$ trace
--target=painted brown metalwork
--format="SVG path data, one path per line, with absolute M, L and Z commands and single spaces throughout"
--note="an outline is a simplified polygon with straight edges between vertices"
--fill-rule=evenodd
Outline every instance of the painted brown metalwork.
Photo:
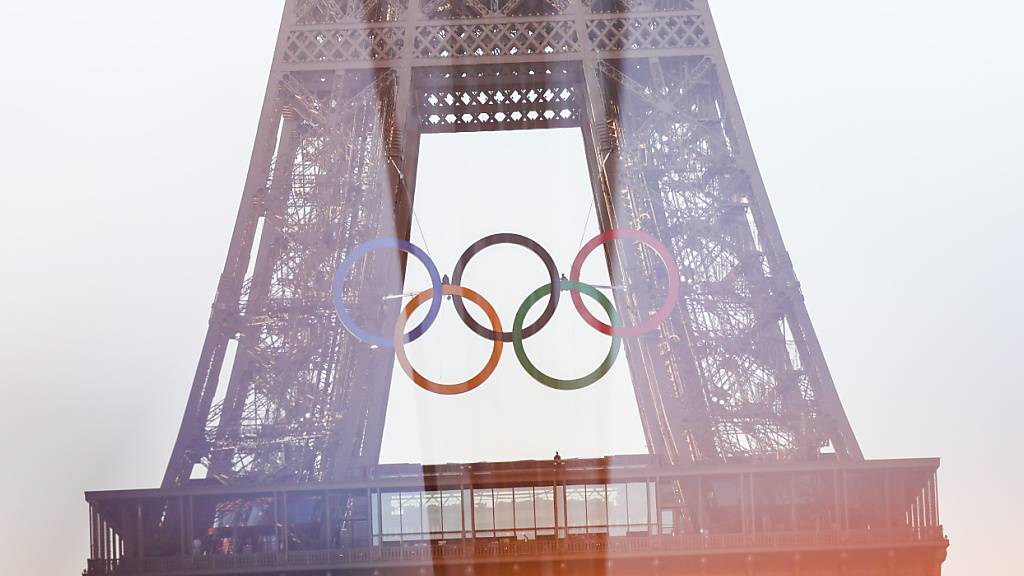
M 650 451 L 675 464 L 771 459 L 813 459 L 825 449 L 852 460 L 862 457 L 827 370 L 753 160 L 707 6 L 702 2 L 523 2 L 348 3 L 331 1 L 288 2 L 239 219 L 192 394 L 164 483 L 173 487 L 188 478 L 197 462 L 225 482 L 337 480 L 377 461 L 392 358 L 359 345 L 337 325 L 329 303 L 329 274 L 351 246 L 380 235 L 408 236 L 420 133 L 576 126 L 584 131 L 601 227 L 638 228 L 671 247 L 684 272 L 676 312 L 651 335 L 626 345 Z M 663 296 L 667 281 L 657 262 L 637 247 L 612 251 L 611 275 L 628 290 L 616 303 L 626 319 L 635 321 Z M 375 264 L 367 277 L 349 283 L 346 297 L 363 303 L 399 284 L 403 272 Z M 364 314 L 382 330 L 397 313 L 397 306 L 386 303 Z M 220 381 L 226 349 L 237 346 L 227 383 Z M 228 389 L 219 405 L 212 399 L 224 385 Z
M 313 552 L 292 556 L 285 537 L 264 560 L 234 558 L 200 568 L 186 551 L 192 542 L 185 523 L 210 525 L 218 512 L 193 500 L 232 491 L 268 493 L 275 517 L 288 515 L 288 494 L 302 484 L 345 502 L 345 515 L 359 508 L 347 482 L 364 481 L 377 465 L 393 363 L 391 350 L 366 346 L 340 327 L 331 299 L 332 274 L 351 248 L 376 237 L 409 238 L 421 133 L 573 127 L 582 129 L 600 229 L 641 230 L 669 248 L 680 268 L 680 289 L 672 314 L 654 331 L 624 343 L 649 451 L 657 463 L 678 476 L 737 467 L 743 503 L 737 510 L 739 531 L 701 532 L 664 544 L 646 537 L 618 543 L 572 544 L 576 561 L 616 550 L 651 563 L 676 545 L 694 574 L 752 568 L 752 557 L 792 574 L 821 553 L 842 552 L 827 573 L 855 574 L 853 549 L 878 551 L 890 569 L 906 559 L 895 540 L 924 541 L 921 574 L 936 574 L 945 546 L 935 510 L 934 478 L 919 503 L 900 508 L 911 531 L 862 534 L 855 529 L 798 530 L 794 491 L 848 496 L 833 479 L 830 489 L 799 487 L 791 475 L 774 488 L 789 492 L 792 529 L 757 535 L 756 491 L 746 480 L 779 466 L 867 467 L 824 359 L 757 168 L 706 0 L 288 0 L 227 261 L 218 286 L 206 340 L 161 491 L 112 507 L 109 494 L 91 496 L 92 573 L 106 573 L 124 559 L 120 571 L 150 570 L 142 541 L 158 532 L 179 557 L 151 570 L 171 573 L 256 571 L 256 567 L 327 573 L 335 569 L 414 561 L 419 554 L 477 558 L 478 543 L 417 551 L 353 551 L 344 558 Z M 608 266 L 617 291 L 615 306 L 626 325 L 642 324 L 665 298 L 670 283 L 660 259 L 637 243 L 608 244 Z M 404 264 L 369 255 L 345 284 L 344 298 L 361 326 L 378 334 L 391 334 L 401 303 L 384 296 L 401 292 Z M 656 483 L 659 504 L 679 521 L 702 527 L 692 506 L 709 495 L 699 483 L 681 476 Z M 570 553 L 535 543 L 494 554 L 501 558 Z M 831 509 L 849 521 L 849 502 L 835 500 Z M 190 479 L 199 465 L 216 488 Z M 725 557 L 710 553 L 715 541 L 731 550 Z M 892 512 L 887 472 L 884 510 Z M 776 494 L 763 498 L 779 507 L 786 499 Z
M 88 574 L 229 574 L 266 572 L 296 574 L 624 574 L 898 574 L 937 575 L 947 545 L 935 505 L 936 459 L 703 466 L 665 466 L 646 456 L 627 456 L 598 459 L 530 461 L 433 466 L 383 465 L 368 468 L 367 479 L 317 484 L 266 484 L 257 486 L 193 485 L 181 488 L 88 493 L 93 519 L 107 537 L 95 537 Z M 675 492 L 680 485 L 692 496 L 680 505 Z

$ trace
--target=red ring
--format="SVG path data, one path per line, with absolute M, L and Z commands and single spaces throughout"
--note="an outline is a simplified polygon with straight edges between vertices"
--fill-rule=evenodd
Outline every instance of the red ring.
M 636 326 L 626 327 L 611 326 L 595 318 L 585 306 L 579 292 L 575 291 L 570 292 L 574 306 L 585 322 L 603 334 L 623 337 L 636 336 L 653 330 L 667 318 L 675 307 L 680 285 L 678 265 L 667 247 L 651 235 L 641 231 L 632 229 L 611 229 L 593 238 L 583 246 L 572 264 L 570 278 L 571 282 L 579 282 L 582 266 L 589 254 L 597 247 L 611 240 L 625 238 L 636 240 L 646 244 L 655 250 L 664 264 L 668 268 L 669 276 L 668 294 L 664 303 L 655 314 L 646 321 Z

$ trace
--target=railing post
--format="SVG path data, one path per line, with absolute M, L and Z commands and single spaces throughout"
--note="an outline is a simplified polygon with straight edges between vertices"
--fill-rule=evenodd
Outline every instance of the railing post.
M 756 476 L 753 472 L 747 475 L 748 479 L 749 497 L 749 508 L 751 527 L 751 531 L 754 535 L 758 533 L 756 510 L 755 487 L 755 480 Z
M 280 553 L 281 549 L 280 537 L 281 529 L 279 518 L 279 512 L 280 500 L 279 493 L 273 491 L 272 495 L 273 507 L 273 518 L 275 539 L 273 552 L 275 557 Z
M 936 527 L 940 525 L 938 510 L 937 485 L 937 472 L 933 472 L 930 481 L 929 495 L 931 503 L 930 509 L 931 511 L 931 520 L 930 527 Z
M 88 503 L 89 509 L 89 519 L 90 541 L 90 559 L 94 559 L 98 556 L 97 551 L 97 541 L 96 536 L 97 532 L 96 527 L 96 513 L 95 508 L 91 502 Z
M 559 460 L 554 460 L 553 465 L 554 475 L 553 473 L 552 487 L 553 491 L 552 495 L 554 518 L 554 541 L 557 547 L 560 537 L 559 506 L 559 492 L 558 488 L 559 484 Z
M 702 476 L 698 475 L 697 479 L 698 489 L 698 534 L 704 534 L 704 502 L 705 496 Z M 660 523 L 660 516 L 659 518 L 659 525 Z
M 746 486 L 747 473 L 740 472 L 739 477 L 739 504 L 741 516 L 741 533 L 745 536 L 751 532 L 748 524 L 748 500 Z
M 180 496 L 177 498 L 178 504 L 179 532 L 179 551 L 182 558 L 186 557 L 186 551 L 191 544 L 186 542 L 185 523 L 185 515 L 184 496 Z
M 290 534 L 288 508 L 288 491 L 282 491 L 282 501 L 283 517 L 282 521 L 283 533 L 283 548 L 284 558 L 287 562 L 288 557 Z
M 186 541 L 190 549 L 189 555 L 194 555 L 194 550 L 191 549 L 194 545 L 195 538 L 194 529 L 194 495 L 188 495 L 188 503 L 186 511 L 186 517 L 182 519 L 186 524 Z
M 138 557 L 142 560 L 145 556 L 145 543 L 143 540 L 143 527 L 144 515 L 142 502 L 140 501 L 136 506 L 137 510 L 136 527 L 136 536 L 139 548 L 138 549 Z
M 796 496 L 796 473 L 794 472 L 788 474 L 789 480 L 789 494 L 790 516 L 791 524 L 790 529 L 795 532 L 797 528 Z
M 331 508 L 330 503 L 330 494 L 325 490 L 323 493 L 324 511 L 323 516 L 323 526 L 322 531 L 325 542 L 325 549 L 329 550 L 333 549 L 332 540 L 333 527 L 331 525 L 332 520 L 330 512 Z
M 849 530 L 849 504 L 848 481 L 849 474 L 847 468 L 842 471 L 842 488 L 843 526 L 844 530 Z

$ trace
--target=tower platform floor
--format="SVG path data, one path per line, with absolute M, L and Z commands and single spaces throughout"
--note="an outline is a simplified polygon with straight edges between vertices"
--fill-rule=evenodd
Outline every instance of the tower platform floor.
M 693 467 L 667 467 L 646 456 L 620 456 L 597 459 L 435 465 L 381 465 L 367 469 L 360 480 L 330 484 L 227 486 L 208 480 L 194 480 L 182 488 L 91 492 L 85 496 L 90 506 L 91 549 L 86 575 L 341 574 L 531 574 L 870 575 L 938 575 L 948 544 L 937 514 L 936 459 L 796 463 L 765 462 Z

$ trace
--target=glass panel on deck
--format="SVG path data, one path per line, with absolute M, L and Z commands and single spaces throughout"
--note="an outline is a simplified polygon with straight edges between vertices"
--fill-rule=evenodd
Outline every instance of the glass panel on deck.
M 534 491 L 532 487 L 514 488 L 515 514 L 515 526 L 517 530 L 517 537 L 524 538 L 522 537 L 531 538 L 535 537 Z
M 585 530 L 574 530 L 574 528 L 584 528 L 587 524 L 586 489 L 585 485 L 569 485 L 565 487 L 565 503 L 568 526 L 570 533 L 578 533 L 585 532 Z
M 423 492 L 423 510 L 426 523 L 425 530 L 431 534 L 431 538 L 439 537 L 442 531 L 441 502 L 441 493 L 436 491 Z
M 414 539 L 423 532 L 423 520 L 421 496 L 421 492 L 401 492 L 401 514 L 403 539 Z
M 630 527 L 630 531 L 643 530 L 647 530 L 648 517 L 647 487 L 646 483 L 634 483 L 627 483 L 627 504 L 628 508 L 627 517 L 627 522 Z
M 515 527 L 513 492 L 513 488 L 494 488 L 494 511 L 496 536 L 510 536 L 515 535 L 513 531 Z
M 462 530 L 462 495 L 460 491 L 456 490 L 447 490 L 442 493 L 442 528 L 446 538 L 457 537 Z
M 586 485 L 587 514 L 587 520 L 588 532 L 595 533 L 605 533 L 608 522 L 606 485 L 600 485 Z
M 741 485 L 739 474 L 726 476 L 715 476 L 709 477 L 702 483 L 704 491 L 703 496 L 705 527 L 709 532 L 717 534 L 733 534 L 742 532 L 743 522 L 740 506 L 741 502 Z
M 752 477 L 753 487 L 754 531 L 759 532 L 775 532 L 792 530 L 793 518 L 792 498 L 793 482 L 792 474 L 759 474 Z
M 494 537 L 494 514 L 493 489 L 476 489 L 474 492 L 474 504 L 475 528 L 477 537 Z
M 473 491 L 469 489 L 465 489 L 461 491 L 462 499 L 462 511 L 463 519 L 464 537 L 469 538 L 473 536 L 474 525 L 473 520 Z
M 609 533 L 611 535 L 618 536 L 625 535 L 628 531 L 628 508 L 627 485 L 623 483 L 618 484 L 611 484 L 607 486 L 607 502 Z
M 554 535 L 553 529 L 555 517 L 554 496 L 553 488 L 549 487 L 539 487 L 534 489 L 535 513 L 535 523 L 538 535 Z
M 381 533 L 385 541 L 398 541 L 402 532 L 401 503 L 401 493 L 391 492 L 380 493 L 381 509 Z

